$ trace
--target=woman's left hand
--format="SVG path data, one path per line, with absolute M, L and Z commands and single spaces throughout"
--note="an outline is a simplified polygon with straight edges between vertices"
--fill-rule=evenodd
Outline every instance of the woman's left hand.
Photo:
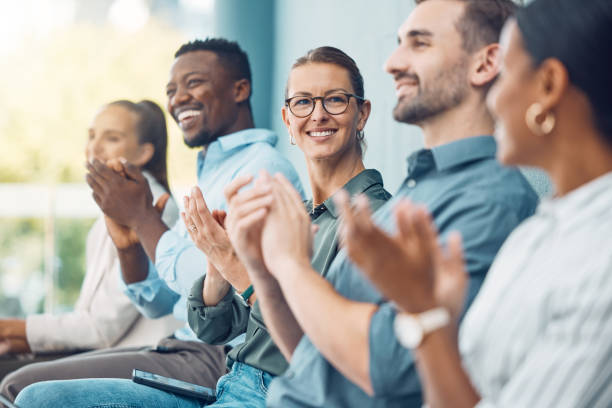
M 233 255 L 233 249 L 224 227 L 217 222 L 209 210 L 204 200 L 201 190 L 197 186 L 192 188 L 190 197 L 185 195 L 184 200 L 184 204 L 185 212 L 181 213 L 184 222 L 190 236 L 195 245 L 206 254 L 209 261 L 213 263 L 218 270 L 222 271 L 227 263 Z
M 467 278 L 463 264 L 460 237 L 456 234 L 450 236 L 448 248 L 445 252 L 438 243 L 438 237 L 430 217 L 424 209 L 417 207 L 405 200 L 396 205 L 395 214 L 398 232 L 391 236 L 373 224 L 368 204 L 364 197 L 357 199 L 355 206 L 351 206 L 347 196 L 341 194 L 336 203 L 341 210 L 342 224 L 340 228 L 341 240 L 351 258 L 386 297 L 396 302 L 400 308 L 409 313 L 422 312 L 438 305 L 446 307 L 456 320 L 462 311 Z

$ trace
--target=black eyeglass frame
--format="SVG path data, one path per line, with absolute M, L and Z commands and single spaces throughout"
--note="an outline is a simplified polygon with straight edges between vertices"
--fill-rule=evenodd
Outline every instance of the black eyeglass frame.
M 350 103 L 350 97 L 354 97 L 359 103 L 363 103 L 366 99 L 359 96 L 355 94 L 343 92 L 334 92 L 328 95 L 312 97 L 305 95 L 297 95 L 292 97 L 285 100 L 285 105 L 290 111 L 293 115 L 299 118 L 304 118 L 310 116 L 314 111 L 316 105 L 316 101 L 320 100 L 323 108 L 328 114 L 333 115 L 339 115 L 345 113 Z M 334 113 L 329 112 L 325 105 L 324 100 L 328 97 L 335 95 L 343 95 L 348 98 L 347 103 L 345 108 L 342 112 Z M 308 98 L 313 101 L 312 108 L 308 114 L 304 115 L 299 115 L 295 114 L 291 108 L 290 101 L 296 98 Z

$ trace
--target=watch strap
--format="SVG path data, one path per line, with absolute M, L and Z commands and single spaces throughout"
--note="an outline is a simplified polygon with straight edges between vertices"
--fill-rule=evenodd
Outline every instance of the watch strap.
M 450 315 L 447 309 L 442 307 L 438 307 L 424 312 L 419 314 L 418 318 L 423 328 L 424 335 L 445 326 L 450 323 Z
M 241 293 L 240 294 L 240 295 L 248 306 L 249 303 L 248 300 L 254 292 L 254 290 L 253 285 L 249 285 L 249 286 L 246 290 Z

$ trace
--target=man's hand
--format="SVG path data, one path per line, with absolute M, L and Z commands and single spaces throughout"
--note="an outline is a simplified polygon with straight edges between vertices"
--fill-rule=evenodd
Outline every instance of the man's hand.
M 122 164 L 125 172 L 124 176 L 95 158 L 91 163 L 87 163 L 87 172 L 86 181 L 93 191 L 93 198 L 104 213 L 113 219 L 116 223 L 133 229 L 138 227 L 145 222 L 147 215 L 159 216 L 152 203 L 152 195 L 149 185 L 140 171 L 134 166 L 126 162 Z
M 140 243 L 139 237 L 134 230 L 126 226 L 119 224 L 111 218 L 105 215 L 105 221 L 108 232 L 116 248 L 120 250 L 129 248 Z M 161 218 L 166 204 L 171 196 L 167 193 L 163 193 L 158 199 L 154 206 Z
M 400 308 L 407 312 L 414 313 L 425 311 L 439 305 L 446 307 L 454 318 L 458 318 L 462 310 L 467 278 L 463 263 L 460 239 L 459 234 L 451 234 L 446 252 L 438 245 L 438 237 L 430 217 L 424 209 L 415 206 L 406 200 L 399 202 L 394 210 L 397 224 L 397 234 L 390 235 L 380 229 L 373 223 L 367 199 L 361 196 L 355 200 L 355 205 L 351 206 L 347 194 L 340 194 L 336 200 L 342 219 L 340 230 L 341 241 L 351 258 L 386 297 L 396 302 Z

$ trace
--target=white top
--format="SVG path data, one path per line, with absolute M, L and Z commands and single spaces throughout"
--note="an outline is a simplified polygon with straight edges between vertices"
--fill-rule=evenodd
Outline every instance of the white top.
M 542 202 L 536 213 L 512 233 L 500 251 L 460 330 L 460 347 L 466 369 L 483 399 L 478 407 L 608 407 L 612 405 L 612 241 L 612 173 L 608 173 L 563 197 Z
M 163 337 L 169 335 L 182 324 L 170 315 L 156 320 L 148 319 L 142 316 L 124 293 L 119 274 L 119 262 L 116 250 L 107 231 L 103 216 L 96 220 L 88 235 L 86 246 L 86 271 L 80 294 L 73 312 L 55 315 L 51 314 L 30 315 L 26 319 L 26 332 L 27 340 L 33 352 L 96 349 L 117 346 L 121 347 L 150 345 L 155 344 Z M 178 218 L 178 209 L 175 202 L 172 198 L 167 202 L 162 219 L 170 228 Z M 149 183 L 155 200 L 166 191 L 152 176 L 144 173 Z

